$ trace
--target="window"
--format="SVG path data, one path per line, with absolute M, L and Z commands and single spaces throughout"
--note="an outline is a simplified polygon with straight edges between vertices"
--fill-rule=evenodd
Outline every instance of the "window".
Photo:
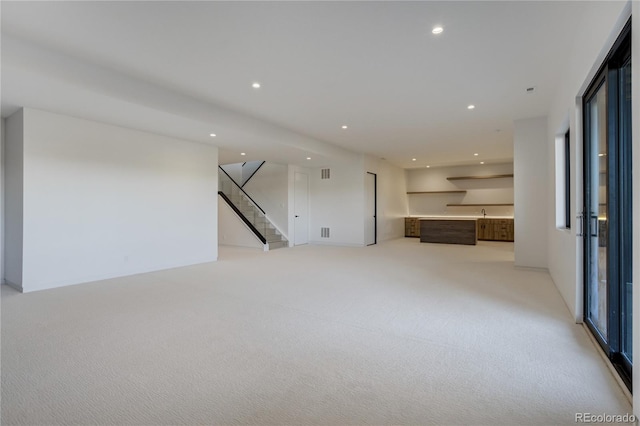
M 556 224 L 556 229 L 566 230 L 571 229 L 571 171 L 570 136 L 570 132 L 567 128 L 569 119 L 567 115 L 565 123 L 561 129 L 567 129 L 555 135 L 555 184 L 556 194 L 555 198 Z

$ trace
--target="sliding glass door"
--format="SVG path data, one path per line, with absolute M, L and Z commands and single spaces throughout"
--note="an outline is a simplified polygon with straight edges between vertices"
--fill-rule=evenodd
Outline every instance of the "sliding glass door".
M 588 99 L 585 107 L 586 129 L 589 133 L 585 139 L 589 142 L 585 145 L 585 200 L 587 201 L 585 211 L 586 231 L 584 237 L 587 268 L 588 273 L 586 283 L 586 307 L 585 311 L 587 320 L 602 341 L 607 341 L 608 335 L 607 321 L 608 317 L 607 307 L 608 285 L 608 245 L 607 232 L 608 192 L 607 167 L 608 163 L 607 118 L 606 80 L 601 78 L 598 85 Z
M 632 321 L 631 251 L 632 247 L 631 136 L 631 82 L 630 25 L 627 25 L 584 97 L 583 109 L 584 117 L 583 183 L 584 193 L 583 221 L 584 255 L 584 319 L 587 325 L 625 382 L 631 389 L 632 359 L 631 331 Z

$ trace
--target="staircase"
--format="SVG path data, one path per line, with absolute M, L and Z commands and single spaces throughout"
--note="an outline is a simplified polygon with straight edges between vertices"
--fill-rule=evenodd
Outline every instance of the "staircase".
M 219 167 L 219 194 L 229 205 L 263 244 L 265 251 L 284 247 L 288 247 L 288 241 L 276 228 L 269 220 L 260 206 L 252 200 L 250 196 L 231 179 L 223 169 Z

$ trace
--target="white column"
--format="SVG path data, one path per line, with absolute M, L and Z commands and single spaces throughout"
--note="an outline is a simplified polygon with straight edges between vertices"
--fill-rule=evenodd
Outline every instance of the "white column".
M 515 240 L 514 244 L 515 258 L 515 265 L 523 267 L 547 268 L 547 227 L 548 223 L 547 196 L 548 187 L 547 152 L 547 117 L 542 117 L 528 119 L 516 120 L 514 124 L 514 184 Z

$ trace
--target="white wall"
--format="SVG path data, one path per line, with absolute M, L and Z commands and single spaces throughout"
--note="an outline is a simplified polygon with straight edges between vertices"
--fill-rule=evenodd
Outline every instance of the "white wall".
M 625 2 L 590 2 L 583 20 L 582 25 L 573 29 L 576 35 L 576 44 L 568 58 L 566 66 L 559 69 L 559 79 L 555 91 L 556 95 L 549 112 L 547 133 L 548 195 L 547 215 L 549 219 L 547 230 L 547 260 L 550 274 L 576 322 L 582 322 L 583 315 L 582 250 L 580 238 L 576 238 L 577 223 L 576 216 L 582 209 L 582 144 L 581 96 L 594 76 L 629 15 L 621 17 L 625 6 Z M 557 196 L 554 167 L 557 161 L 556 157 L 555 140 L 557 136 L 563 135 L 568 126 L 570 130 L 571 206 L 570 216 L 572 221 L 570 230 L 559 229 L 555 226 L 556 208 L 556 200 L 563 201 Z
M 330 168 L 331 179 L 321 179 L 321 168 L 311 168 L 309 177 L 310 187 L 310 243 L 352 246 L 364 246 L 364 155 L 354 155 L 345 158 L 343 162 L 337 162 L 322 168 Z M 330 227 L 330 238 L 320 238 L 320 227 Z
M 272 163 L 264 163 L 251 179 L 246 184 L 243 188 L 250 196 L 265 212 L 267 217 L 280 232 L 289 240 L 288 223 L 288 166 Z
M 23 275 L 23 198 L 24 168 L 23 155 L 24 147 L 23 143 L 24 127 L 24 111 L 20 110 L 6 120 L 5 137 L 4 168 L 5 176 L 4 183 L 5 193 L 4 216 L 5 222 L 4 245 L 4 277 L 6 282 L 17 289 L 22 289 Z
M 464 176 L 513 174 L 513 163 L 455 166 L 412 169 L 407 170 L 407 187 L 409 192 L 461 190 L 467 190 L 466 194 L 408 194 L 410 216 L 446 215 L 463 215 L 476 216 L 481 214 L 481 209 L 485 208 L 487 215 L 500 216 L 513 216 L 514 212 L 513 206 L 477 206 L 469 207 L 447 206 L 447 204 L 514 204 L 514 184 L 513 178 L 508 178 L 477 180 L 465 180 L 449 181 L 446 177 Z
M 546 117 L 517 120 L 514 123 L 514 205 L 515 219 L 514 257 L 516 266 L 542 268 L 547 268 L 547 223 L 555 223 L 548 219 L 547 211 L 549 188 L 548 189 L 547 157 L 548 144 L 547 139 L 547 121 Z
M 109 125 L 25 108 L 24 157 L 24 184 L 23 291 L 30 291 L 216 260 L 217 256 L 217 148 Z
M 263 244 L 258 238 L 238 216 L 228 204 L 218 195 L 218 237 L 219 245 L 235 246 L 257 248 L 264 248 Z
M 377 207 L 376 211 L 377 221 L 377 241 L 380 242 L 396 238 L 400 238 L 404 236 L 404 218 L 408 215 L 407 188 L 406 175 L 404 170 L 391 164 L 385 160 L 378 159 L 370 156 L 365 156 L 365 172 L 375 173 L 377 177 Z M 366 218 L 370 214 L 364 205 L 365 209 L 364 213 Z

